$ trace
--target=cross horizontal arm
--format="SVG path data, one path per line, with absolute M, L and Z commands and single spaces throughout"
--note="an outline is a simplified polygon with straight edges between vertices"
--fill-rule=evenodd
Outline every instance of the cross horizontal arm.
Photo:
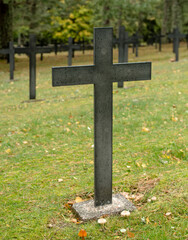
M 0 54 L 9 54 L 10 50 L 8 49 L 0 49 Z
M 143 62 L 139 63 L 122 63 L 114 64 L 112 68 L 113 68 L 113 73 L 112 82 L 117 82 L 130 81 L 149 80 L 151 79 L 151 62 Z
M 30 49 L 26 47 L 16 47 L 15 49 L 15 53 L 22 54 L 29 54 L 30 53 Z
M 93 65 L 89 65 L 87 66 L 79 66 L 61 67 L 53 67 L 52 70 L 52 86 L 60 86 L 75 85 L 90 84 L 94 84 L 94 76 L 95 68 Z
M 51 47 L 36 47 L 36 48 L 35 52 L 38 53 L 49 53 L 53 50 L 52 49 Z

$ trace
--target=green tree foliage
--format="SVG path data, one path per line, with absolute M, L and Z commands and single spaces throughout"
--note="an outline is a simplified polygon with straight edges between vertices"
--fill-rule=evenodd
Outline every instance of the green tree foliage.
M 53 39 L 66 42 L 67 41 L 69 37 L 71 37 L 76 41 L 90 41 L 92 37 L 92 34 L 93 28 L 91 24 L 92 11 L 86 7 L 82 5 L 81 5 L 77 7 L 77 9 L 70 13 L 68 17 L 63 19 L 60 16 L 52 17 L 51 25 L 53 29 Z
M 8 43 L 11 39 L 12 41 L 12 31 L 13 31 L 12 27 L 13 7 L 13 0 L 7 1 L 0 0 L 0 48 L 4 48 L 8 46 Z
M 92 37 L 93 27 L 97 27 L 112 26 L 116 35 L 118 34 L 118 29 L 120 25 L 124 25 L 129 33 L 131 34 L 138 30 L 144 36 L 155 34 L 161 27 L 164 34 L 171 31 L 174 27 L 178 26 L 181 31 L 188 32 L 188 0 L 0 0 L 0 46 L 7 46 L 9 40 L 13 37 L 11 32 L 14 32 L 14 39 L 21 39 L 23 44 L 28 38 L 28 34 L 31 32 L 37 33 L 38 37 L 41 41 L 45 40 L 46 43 L 52 39 L 67 41 L 68 37 L 73 37 L 77 41 L 82 40 L 89 41 Z

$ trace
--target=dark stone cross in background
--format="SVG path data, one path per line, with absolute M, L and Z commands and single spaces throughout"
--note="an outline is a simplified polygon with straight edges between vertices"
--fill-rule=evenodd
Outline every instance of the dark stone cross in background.
M 180 38 L 184 38 L 185 36 L 185 34 L 182 34 L 180 33 L 178 28 L 175 28 L 173 31 L 173 33 L 169 34 L 168 35 L 169 38 L 173 39 L 173 52 L 175 53 L 176 59 L 174 60 L 179 61 L 179 44 Z
M 73 42 L 73 38 L 71 37 L 69 37 L 68 42 L 68 66 L 71 66 L 72 64 L 72 56 L 74 56 L 73 52 L 75 51 L 73 50 L 80 50 L 81 48 L 81 46 L 77 44 L 76 46 Z
M 130 43 L 134 44 L 133 45 L 133 49 L 132 47 L 133 51 L 133 54 L 135 51 L 135 56 L 138 57 L 138 48 L 140 41 L 138 40 L 142 38 L 142 36 L 139 36 L 138 31 L 136 33 L 132 35 L 130 39 Z
M 156 43 L 155 47 L 157 48 L 157 42 L 159 45 L 159 50 L 161 53 L 162 47 L 162 38 L 166 36 L 164 35 L 162 35 L 161 32 L 161 30 L 159 33 L 155 35 L 155 45 Z
M 22 53 L 29 55 L 29 67 L 30 71 L 29 82 L 29 99 L 36 99 L 36 54 L 39 53 L 49 53 L 51 52 L 51 48 L 47 47 L 36 47 L 36 36 L 33 34 L 31 34 L 29 38 L 29 47 L 25 47 L 15 48 L 15 53 L 24 54 Z
M 129 44 L 128 39 L 129 41 L 128 37 L 128 33 L 129 32 L 125 31 L 125 27 L 124 26 L 120 26 L 119 29 L 119 38 L 114 42 L 118 44 L 118 63 L 128 62 L 128 42 Z M 118 88 L 123 88 L 124 84 L 123 82 L 118 82 Z
M 9 63 L 10 79 L 11 81 L 14 80 L 14 69 L 15 63 L 14 56 L 15 52 L 14 48 L 13 43 L 11 40 L 9 43 L 9 48 L 5 49 L 0 49 L 0 54 L 5 54 L 7 55 L 8 53 L 9 57 Z
M 92 205 L 95 210 L 97 206 L 112 204 L 112 122 L 113 116 L 112 112 L 113 104 L 112 98 L 113 82 L 147 80 L 151 79 L 151 62 L 135 63 L 123 63 L 113 64 L 113 28 L 94 28 L 94 65 L 66 67 L 56 67 L 52 68 L 52 82 L 54 87 L 59 86 L 75 85 L 90 84 L 94 84 L 94 163 L 95 199 Z M 119 206 L 116 206 L 116 212 Z M 87 212 L 86 207 L 84 212 Z M 84 203 L 87 204 L 88 200 Z M 79 210 L 77 209 L 81 217 Z

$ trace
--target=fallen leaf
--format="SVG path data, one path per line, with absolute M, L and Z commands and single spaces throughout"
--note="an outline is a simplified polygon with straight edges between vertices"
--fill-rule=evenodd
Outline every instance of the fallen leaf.
M 142 166 L 142 168 L 146 168 L 148 166 L 144 163 L 140 166 Z
M 127 233 L 128 237 L 133 238 L 135 237 L 135 234 L 132 232 L 128 231 Z
M 172 121 L 177 122 L 178 120 L 178 118 L 176 117 L 172 117 Z
M 11 149 L 9 147 L 5 152 L 9 154 L 11 153 Z
M 76 197 L 75 202 L 78 203 L 83 201 L 84 200 L 80 197 Z
M 71 222 L 76 223 L 77 223 L 77 219 L 74 218 L 70 220 Z
M 146 219 L 146 223 L 147 225 L 150 221 L 149 222 L 149 217 L 147 217 Z
M 171 215 L 171 212 L 168 212 L 164 215 L 169 216 Z
M 151 199 L 152 201 L 156 201 L 157 199 L 154 195 Z
M 82 238 L 84 240 L 84 239 L 87 235 L 87 232 L 83 229 L 82 228 L 78 234 L 78 236 Z
M 121 214 L 122 217 L 126 217 L 130 216 L 130 212 L 128 211 L 122 211 Z
M 54 226 L 52 224 L 48 224 L 47 226 L 48 228 L 52 228 Z
M 144 132 L 149 132 L 150 131 L 149 128 L 143 127 L 142 130 Z
M 102 218 L 100 218 L 99 220 L 98 218 L 98 223 L 101 224 L 105 224 L 107 222 L 106 219 Z

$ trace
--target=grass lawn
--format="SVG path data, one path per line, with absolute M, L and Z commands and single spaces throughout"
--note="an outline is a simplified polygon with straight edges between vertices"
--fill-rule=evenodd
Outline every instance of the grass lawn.
M 0 61 L 0 193 L 0 239 L 7 240 L 17 239 L 21 240 L 44 239 L 79 240 L 78 232 L 83 228 L 87 231 L 87 239 L 101 240 L 106 239 L 134 239 L 155 240 L 188 239 L 188 172 L 187 167 L 188 149 L 188 51 L 184 43 L 180 45 L 180 62 L 171 62 L 170 59 L 174 58 L 171 45 L 167 45 L 163 48 L 161 53 L 153 47 L 143 47 L 139 49 L 139 58 L 135 57 L 129 48 L 129 61 L 152 61 L 152 81 L 145 81 L 124 83 L 125 89 L 118 89 L 114 82 L 113 97 L 113 193 L 124 192 L 138 208 L 127 218 L 119 216 L 105 216 L 107 223 L 103 226 L 98 224 L 96 220 L 84 223 L 78 221 L 70 208 L 71 202 L 79 197 L 84 200 L 93 197 L 94 176 L 93 151 L 93 86 L 88 85 L 51 88 L 51 66 L 62 66 L 67 64 L 67 53 L 59 53 L 56 57 L 53 53 L 45 55 L 42 63 L 37 55 L 37 98 L 44 101 L 27 102 L 29 94 L 28 85 L 28 59 L 25 55 L 16 56 L 16 65 L 15 78 L 19 81 L 9 82 L 9 65 L 4 61 Z M 83 65 L 92 64 L 93 60 L 92 51 L 87 51 L 84 56 L 81 52 L 76 52 L 72 65 Z M 114 62 L 117 62 L 117 49 L 114 49 Z M 120 229 L 126 229 L 126 233 L 121 233 Z M 154 196 L 156 200 L 148 202 Z

